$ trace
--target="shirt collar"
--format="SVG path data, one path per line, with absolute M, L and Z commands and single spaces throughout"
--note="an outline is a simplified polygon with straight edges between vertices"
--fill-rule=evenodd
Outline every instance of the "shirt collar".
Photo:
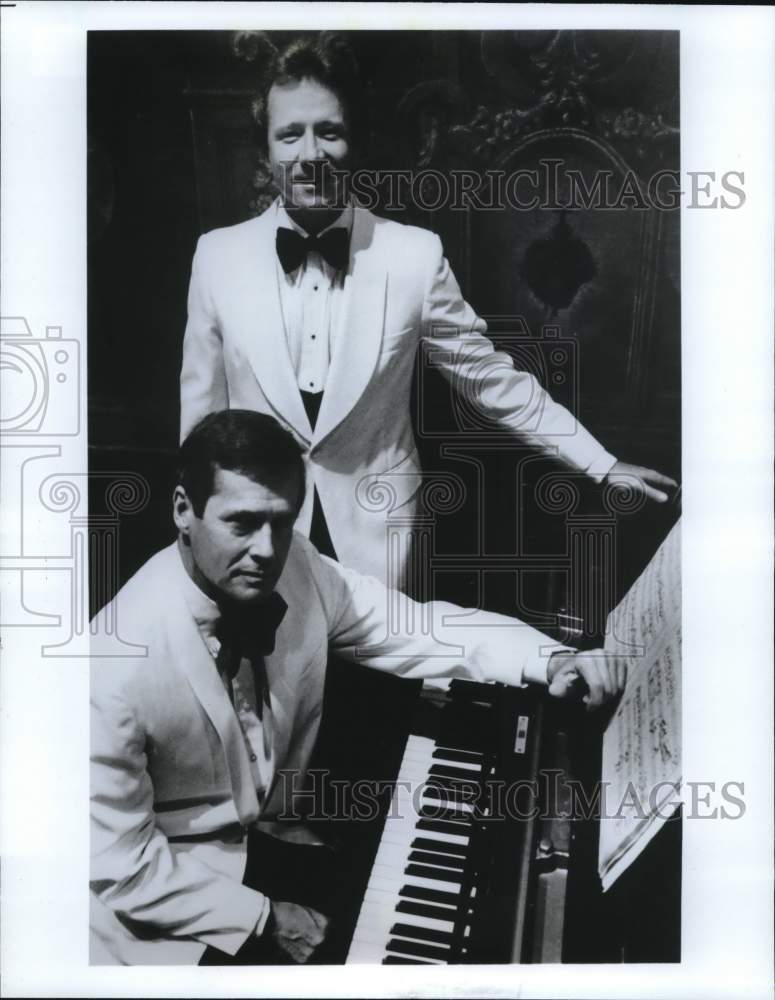
M 278 198 L 276 202 L 276 228 L 284 227 L 292 229 L 306 238 L 309 234 L 305 230 L 290 218 L 281 199 Z M 351 232 L 354 213 L 353 204 L 351 200 L 349 200 L 341 213 L 331 224 L 321 231 L 319 235 L 335 228 L 345 228 L 349 233 Z
M 180 571 L 180 585 L 185 600 L 199 630 L 207 637 L 213 637 L 221 617 L 221 612 L 216 602 L 203 592 L 189 575 L 185 567 L 180 551 L 180 542 L 176 546 L 178 554 L 178 564 Z

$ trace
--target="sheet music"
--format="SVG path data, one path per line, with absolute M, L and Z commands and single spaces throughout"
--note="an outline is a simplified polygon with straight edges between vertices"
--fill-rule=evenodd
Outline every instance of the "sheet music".
M 678 807 L 681 778 L 681 554 L 679 521 L 621 603 L 609 616 L 606 649 L 618 653 L 627 660 L 628 678 L 625 691 L 604 735 L 602 776 L 604 812 L 600 828 L 599 871 L 605 891 L 632 862 Z

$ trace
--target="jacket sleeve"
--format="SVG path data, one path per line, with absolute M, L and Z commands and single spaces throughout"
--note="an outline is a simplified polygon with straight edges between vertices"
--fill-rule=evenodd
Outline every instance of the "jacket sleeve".
M 496 350 L 486 335 L 487 325 L 463 298 L 457 281 L 445 257 L 438 237 L 434 237 L 434 267 L 423 307 L 422 336 L 432 364 L 438 367 L 463 398 L 467 411 L 497 422 L 546 455 L 558 458 L 573 469 L 586 473 L 600 483 L 617 460 L 576 419 L 566 408 L 556 403 L 532 374 L 517 370 L 508 354 Z
M 417 603 L 401 592 L 387 588 L 375 578 L 362 575 L 312 551 L 312 571 L 322 597 L 328 620 L 329 644 L 344 658 L 409 678 L 459 678 L 485 682 L 494 681 L 519 686 L 529 682 L 546 683 L 546 669 L 550 654 L 561 648 L 541 632 L 513 618 L 490 612 L 462 608 L 446 602 Z
M 147 769 L 146 736 L 128 698 L 112 683 L 103 679 L 117 671 L 112 663 L 104 671 L 93 671 L 91 706 L 91 887 L 97 898 L 126 923 L 139 922 L 142 934 L 155 931 L 160 937 L 193 938 L 233 955 L 255 930 L 261 930 L 269 910 L 267 898 L 212 868 L 186 851 L 174 851 L 162 831 L 155 825 L 151 779 Z
M 200 237 L 194 256 L 188 296 L 188 318 L 184 337 L 182 366 L 180 380 L 181 418 L 181 442 L 193 428 L 206 414 L 228 408 L 229 400 L 223 353 L 223 342 L 217 314 L 206 279 L 206 237 Z

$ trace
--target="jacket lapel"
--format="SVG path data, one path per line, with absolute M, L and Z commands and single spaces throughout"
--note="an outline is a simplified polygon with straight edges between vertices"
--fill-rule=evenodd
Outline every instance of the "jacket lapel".
M 170 621 L 180 621 L 180 628 L 175 630 L 173 640 L 175 644 L 174 659 L 181 664 L 187 681 L 207 714 L 224 748 L 235 805 L 241 823 L 248 824 L 256 818 L 259 812 L 258 801 L 244 740 L 236 715 L 212 658 L 204 642 L 186 602 L 181 587 L 175 586 L 168 589 L 170 600 L 178 603 L 170 609 Z M 177 563 L 172 570 L 185 574 L 175 543 L 167 550 L 171 562 Z M 175 579 L 167 575 L 166 580 Z
M 264 393 L 277 413 L 308 442 L 312 439 L 312 430 L 303 405 L 289 354 L 277 277 L 277 264 L 275 242 L 276 203 L 256 220 L 256 226 L 245 228 L 250 240 L 247 252 L 234 259 L 238 264 L 247 268 L 240 282 L 240 294 L 244 294 L 247 310 L 242 326 L 243 350 Z
M 336 342 L 321 406 L 312 441 L 314 447 L 332 432 L 347 416 L 363 394 L 375 368 L 381 347 L 385 313 L 388 272 L 387 263 L 373 247 L 375 224 L 375 218 L 366 210 L 356 206 L 354 211 L 349 272 L 345 279 L 342 324 Z

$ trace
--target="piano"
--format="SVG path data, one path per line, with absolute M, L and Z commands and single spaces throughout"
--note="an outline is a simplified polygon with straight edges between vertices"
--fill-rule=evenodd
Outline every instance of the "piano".
M 365 774 L 381 782 L 390 771 L 390 790 L 377 817 L 333 825 L 349 860 L 347 882 L 340 890 L 342 903 L 318 963 L 405 965 L 649 961 L 680 961 L 680 824 L 667 824 L 645 854 L 609 893 L 603 894 L 597 876 L 596 817 L 573 817 L 573 780 L 588 794 L 599 776 L 599 755 L 605 719 L 579 705 L 555 701 L 539 690 L 453 680 L 446 692 L 347 666 L 338 680 L 347 684 L 347 716 L 338 719 L 339 780 L 363 782 Z M 357 755 L 343 748 L 342 732 L 362 732 Z M 403 721 L 403 734 L 396 743 L 395 731 Z M 637 913 L 629 903 L 638 898 Z
M 499 961 L 507 953 L 509 962 L 522 960 L 528 907 L 534 905 L 528 889 L 537 828 L 535 809 L 541 716 L 539 704 L 533 692 L 453 681 L 446 696 L 422 695 L 405 746 L 390 805 L 347 956 L 347 963 L 428 964 Z M 506 848 L 515 864 L 500 865 Z

